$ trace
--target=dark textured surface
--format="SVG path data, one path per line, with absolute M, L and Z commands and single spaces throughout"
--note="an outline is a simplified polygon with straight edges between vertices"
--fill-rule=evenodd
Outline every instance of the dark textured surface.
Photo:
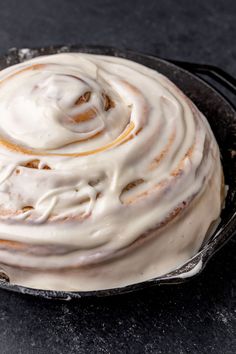
M 202 275 L 189 283 L 176 286 L 157 288 L 125 296 L 101 299 L 84 299 L 80 302 L 63 303 L 47 301 L 0 291 L 0 353 L 7 353 L 172 353 L 236 353 L 236 241 L 234 237 L 210 263 Z M 26 1 L 8 0 L 1 3 L 0 18 L 0 53 L 4 52 L 10 47 L 36 46 L 65 43 L 102 44 L 142 51 L 169 58 L 211 63 L 219 66 L 236 76 L 236 2 L 232 1 L 130 1 L 125 4 L 121 1 L 74 1 L 70 0 Z

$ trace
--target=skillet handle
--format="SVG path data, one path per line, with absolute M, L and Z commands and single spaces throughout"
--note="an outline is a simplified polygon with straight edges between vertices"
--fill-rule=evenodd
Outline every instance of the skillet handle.
M 227 89 L 231 91 L 235 96 L 236 94 L 236 79 L 228 73 L 221 69 L 215 66 L 206 64 L 202 64 L 186 62 L 183 61 L 169 60 L 170 62 L 187 70 L 193 73 L 194 74 L 201 74 L 206 75 L 214 80 L 219 83 Z

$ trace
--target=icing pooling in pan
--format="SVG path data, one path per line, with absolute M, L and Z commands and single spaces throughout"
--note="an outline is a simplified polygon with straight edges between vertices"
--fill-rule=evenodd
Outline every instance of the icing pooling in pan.
M 95 55 L 70 53 L 37 58 L 4 70 L 0 74 L 0 235 L 3 244 L 0 250 L 0 263 L 9 266 L 10 278 L 17 282 L 34 287 L 83 290 L 119 286 L 156 276 L 173 269 L 193 255 L 199 248 L 210 225 L 219 215 L 221 207 L 221 188 L 222 174 L 217 144 L 205 118 L 174 84 L 165 77 L 150 69 L 125 59 Z M 66 271 L 77 269 L 68 282 L 60 279 L 58 272 L 61 268 Z M 43 283 L 35 271 L 49 273 Z M 19 274 L 13 267 L 23 269 L 24 277 Z M 7 241 L 14 242 L 14 254 Z M 164 246 L 165 257 L 160 256 Z M 149 250 L 155 246 L 156 252 Z M 34 269 L 34 275 L 29 272 Z

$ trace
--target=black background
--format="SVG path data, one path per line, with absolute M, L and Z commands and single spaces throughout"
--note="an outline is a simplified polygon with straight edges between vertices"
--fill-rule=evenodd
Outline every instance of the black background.
M 80 301 L 60 302 L 46 300 L 0 291 L 0 354 L 31 353 L 168 353 L 236 353 L 236 238 L 234 237 L 210 262 L 204 273 L 185 285 L 159 287 L 124 296 L 100 299 L 84 299 Z M 32 47 L 60 44 L 98 44 L 131 49 L 154 54 L 166 58 L 193 61 L 217 65 L 236 76 L 236 2 L 232 0 L 192 1 L 188 0 L 138 1 L 66 0 L 1 0 L 0 5 L 0 55 L 12 47 Z

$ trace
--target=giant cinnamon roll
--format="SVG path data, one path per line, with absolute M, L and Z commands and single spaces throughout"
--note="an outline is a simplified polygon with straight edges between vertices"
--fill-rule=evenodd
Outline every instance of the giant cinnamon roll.
M 61 290 L 93 290 L 118 287 L 159 276 L 177 268 L 196 253 L 209 233 L 210 227 L 219 217 L 223 200 L 222 187 L 223 177 L 218 147 L 212 132 L 205 118 L 196 107 L 177 87 L 164 76 L 142 65 L 120 58 L 83 54 L 68 53 L 41 57 L 4 69 L 0 75 L 0 266 L 14 283 L 34 288 Z

